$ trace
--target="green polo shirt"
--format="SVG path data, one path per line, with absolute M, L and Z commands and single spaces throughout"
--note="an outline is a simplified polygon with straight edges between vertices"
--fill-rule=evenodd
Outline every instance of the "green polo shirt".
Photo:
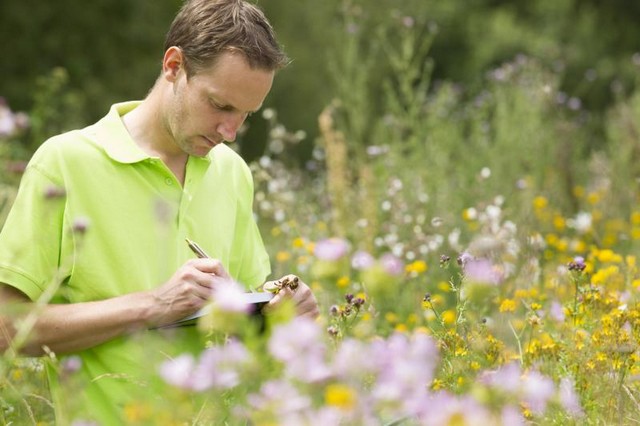
M 165 282 L 185 261 L 194 256 L 185 242 L 185 237 L 194 240 L 211 256 L 220 259 L 232 277 L 248 286 L 260 285 L 270 272 L 269 260 L 253 217 L 253 180 L 247 164 L 225 144 L 217 145 L 206 158 L 188 157 L 184 187 L 161 160 L 149 156 L 136 145 L 124 127 L 121 116 L 137 106 L 138 102 L 115 104 L 106 116 L 94 125 L 54 137 L 44 143 L 33 156 L 23 177 L 15 203 L 0 234 L 0 281 L 15 287 L 36 301 L 49 290 L 55 290 L 52 303 L 72 303 L 100 300 L 132 292 L 151 289 Z M 81 375 L 91 384 L 75 391 L 72 402 L 64 395 L 67 382 L 74 382 L 61 373 L 50 375 L 57 418 L 63 424 L 78 418 L 94 418 L 104 425 L 123 424 L 123 414 L 138 397 L 148 397 L 158 361 L 186 350 L 199 351 L 203 342 L 194 327 L 167 331 L 146 331 L 113 340 L 78 354 L 82 361 Z

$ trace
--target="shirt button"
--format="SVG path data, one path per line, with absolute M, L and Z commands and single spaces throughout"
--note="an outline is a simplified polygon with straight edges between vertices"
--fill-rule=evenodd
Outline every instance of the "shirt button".
M 167 178 L 166 177 L 165 182 L 167 185 L 171 185 L 173 184 L 173 180 L 171 178 Z

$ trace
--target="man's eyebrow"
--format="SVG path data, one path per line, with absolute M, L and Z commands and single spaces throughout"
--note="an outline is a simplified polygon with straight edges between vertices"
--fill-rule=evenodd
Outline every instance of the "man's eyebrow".
M 227 102 L 223 102 L 218 99 L 213 95 L 209 95 L 209 99 L 215 103 L 217 107 L 222 109 L 229 110 L 244 112 L 244 113 L 251 114 L 255 113 L 260 110 L 263 106 L 262 102 L 258 107 L 258 108 L 254 110 L 242 111 L 238 108 L 231 104 Z

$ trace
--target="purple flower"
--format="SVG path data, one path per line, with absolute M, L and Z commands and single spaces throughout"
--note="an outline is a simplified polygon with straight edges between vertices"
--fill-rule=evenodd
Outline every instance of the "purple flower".
M 184 389 L 191 389 L 191 376 L 195 366 L 195 360 L 193 356 L 189 354 L 184 354 L 163 363 L 160 367 L 159 373 L 164 381 L 174 386 Z
M 335 261 L 340 259 L 346 255 L 349 249 L 349 244 L 346 240 L 339 238 L 330 238 L 316 242 L 314 250 L 314 254 L 319 260 Z
M 463 262 L 463 267 L 466 278 L 472 282 L 479 283 L 497 285 L 503 280 L 503 276 L 488 259 L 470 259 Z
M 237 386 L 240 382 L 240 376 L 239 372 L 241 367 L 250 361 L 250 356 L 244 345 L 235 340 L 231 340 L 225 346 L 215 346 L 208 349 L 202 353 L 198 364 L 192 373 L 190 384 L 191 388 L 196 391 L 204 391 L 212 388 L 219 389 L 229 389 Z
M 522 388 L 524 401 L 532 412 L 536 414 L 542 414 L 546 409 L 547 403 L 553 396 L 555 392 L 555 387 L 553 381 L 549 378 L 536 371 L 530 371 L 523 379 Z
M 61 362 L 61 368 L 63 373 L 68 374 L 72 374 L 78 371 L 82 366 L 82 360 L 78 355 L 73 355 L 63 359 Z
M 369 269 L 374 266 L 375 260 L 373 256 L 367 252 L 363 251 L 358 251 L 353 254 L 351 260 L 351 264 L 354 270 L 364 270 Z
M 551 306 L 549 310 L 549 314 L 551 318 L 555 320 L 557 322 L 564 322 L 566 316 L 565 315 L 563 307 L 558 301 L 554 300 L 551 304 Z
M 575 271 L 582 272 L 586 267 L 585 261 L 583 257 L 579 256 L 576 256 L 568 265 L 568 269 L 571 271 Z
M 247 304 L 243 297 L 244 292 L 238 284 L 232 281 L 226 280 L 215 287 L 213 291 L 213 302 L 212 304 L 214 308 L 222 312 L 235 313 L 248 313 L 250 308 L 249 304 Z
M 325 360 L 326 348 L 322 338 L 324 333 L 320 325 L 308 318 L 298 317 L 288 323 L 278 326 L 273 332 L 268 344 L 269 352 L 278 360 L 283 362 L 286 375 L 304 382 L 312 383 L 324 380 L 331 374 Z
M 520 410 L 513 406 L 507 406 L 502 409 L 501 418 L 503 425 L 516 426 L 525 426 L 525 420 Z
M 570 378 L 566 377 L 561 379 L 559 386 L 559 395 L 560 401 L 565 410 L 571 415 L 576 417 L 580 417 L 584 415 L 584 411 L 583 410 L 578 396 L 575 391 L 574 381 Z
M 381 264 L 383 269 L 387 274 L 395 276 L 401 275 L 404 271 L 404 264 L 401 259 L 390 253 L 385 253 L 387 254 L 382 255 L 380 259 Z
M 247 399 L 252 409 L 246 413 L 248 416 L 255 415 L 261 412 L 265 412 L 279 416 L 287 416 L 307 410 L 311 409 L 311 402 L 310 398 L 302 393 L 288 381 L 282 380 L 274 380 L 263 383 L 259 392 L 248 395 Z
M 500 389 L 508 393 L 516 392 L 520 388 L 522 372 L 519 365 L 513 362 L 499 368 L 499 369 L 492 371 L 486 371 L 480 376 L 479 381 L 491 387 Z
M 458 265 L 463 266 L 469 261 L 474 259 L 474 258 L 471 254 L 467 252 L 463 252 L 457 257 L 457 261 Z

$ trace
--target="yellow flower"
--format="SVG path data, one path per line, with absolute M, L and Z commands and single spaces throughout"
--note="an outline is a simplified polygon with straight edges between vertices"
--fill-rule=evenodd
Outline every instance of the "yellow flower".
M 514 312 L 516 308 L 516 303 L 514 300 L 510 299 L 504 299 L 501 303 L 499 309 L 500 312 Z
M 469 221 L 475 220 L 477 217 L 477 210 L 474 208 L 468 208 L 464 210 L 462 216 L 464 220 Z
M 305 246 L 305 241 L 303 238 L 299 237 L 297 238 L 295 238 L 292 242 L 292 246 L 295 248 L 301 248 Z
M 279 263 L 283 263 L 287 261 L 291 258 L 291 254 L 287 251 L 279 251 L 276 255 L 276 261 Z
M 640 225 L 640 211 L 635 211 L 631 214 L 630 221 L 632 225 Z
M 271 229 L 271 235 L 275 237 L 279 236 L 282 232 L 282 230 L 278 227 L 276 226 Z
M 15 369 L 14 371 L 13 369 L 11 376 L 14 381 L 19 381 L 23 376 L 23 371 L 20 369 Z
M 456 320 L 456 314 L 455 310 L 447 310 L 442 313 L 442 320 L 446 325 L 450 325 L 455 324 Z
M 451 286 L 448 282 L 444 281 L 440 281 L 438 284 L 438 289 L 443 292 L 450 292 L 451 290 Z
M 395 313 L 391 312 L 387 312 L 385 315 L 385 319 L 388 323 L 393 324 L 397 323 L 398 321 L 398 317 Z
M 543 209 L 548 206 L 548 201 L 545 197 L 541 196 L 536 196 L 533 201 L 533 205 L 535 209 Z
M 585 195 L 585 191 L 584 187 L 580 186 L 575 186 L 573 189 L 573 193 L 577 198 L 581 198 Z
M 622 261 L 622 257 L 611 250 L 609 249 L 603 249 L 605 250 L 600 250 L 597 257 L 600 262 L 604 263 L 608 262 L 615 263 L 621 263 Z
M 394 329 L 397 332 L 404 333 L 408 331 L 408 328 L 406 324 L 400 323 L 395 326 Z
M 640 239 L 640 227 L 636 226 L 634 226 L 631 231 L 631 236 L 633 240 L 637 240 Z
M 542 306 L 540 303 L 534 302 L 531 305 L 531 309 L 534 310 L 539 310 L 543 307 Z
M 428 268 L 426 263 L 422 260 L 417 260 L 407 265 L 406 264 L 405 269 L 407 273 L 412 273 L 417 274 L 425 272 Z
M 348 276 L 341 276 L 337 281 L 337 283 L 336 283 L 338 287 L 343 288 L 347 287 L 350 283 L 350 280 Z
M 474 361 L 470 363 L 470 368 L 475 371 L 479 370 L 481 367 L 481 365 L 476 361 Z
M 593 205 L 597 204 L 600 200 L 600 198 L 601 198 L 599 194 L 595 192 L 592 192 L 587 195 L 587 202 Z
M 137 403 L 133 402 L 128 404 L 124 406 L 124 416 L 127 421 L 131 423 L 142 422 L 150 419 L 152 413 L 151 408 L 147 405 L 143 403 Z
M 411 313 L 407 318 L 407 323 L 410 324 L 414 324 L 417 322 L 418 318 L 417 314 L 413 313 Z
M 352 388 L 343 384 L 337 383 L 328 385 L 325 389 L 325 400 L 326 404 L 332 406 L 345 410 L 350 410 L 355 406 L 356 400 L 356 393 Z
M 443 388 L 444 384 L 444 383 L 442 380 L 438 379 L 434 379 L 431 386 L 433 390 L 439 390 Z
M 559 231 L 563 231 L 564 230 L 566 226 L 566 222 L 564 218 L 563 217 L 559 215 L 555 215 L 553 219 L 553 224 L 555 228 Z

